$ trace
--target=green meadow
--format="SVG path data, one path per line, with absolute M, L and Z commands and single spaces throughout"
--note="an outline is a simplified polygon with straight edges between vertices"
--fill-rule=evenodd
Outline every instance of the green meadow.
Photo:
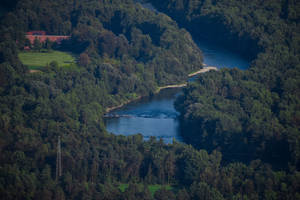
M 76 58 L 71 54 L 66 52 L 56 51 L 53 51 L 49 52 L 22 52 L 18 54 L 19 58 L 23 64 L 29 67 L 29 69 L 33 70 L 37 70 L 41 68 L 46 66 L 46 65 L 51 63 L 52 61 L 56 61 L 60 67 L 65 67 L 70 65 L 71 64 L 76 62 Z

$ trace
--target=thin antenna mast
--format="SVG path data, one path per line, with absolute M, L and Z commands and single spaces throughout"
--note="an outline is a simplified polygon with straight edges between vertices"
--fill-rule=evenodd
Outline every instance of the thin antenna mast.
M 60 136 L 58 136 L 57 152 L 56 167 L 56 180 L 58 180 L 58 178 L 62 175 L 62 171 L 61 158 L 61 145 Z

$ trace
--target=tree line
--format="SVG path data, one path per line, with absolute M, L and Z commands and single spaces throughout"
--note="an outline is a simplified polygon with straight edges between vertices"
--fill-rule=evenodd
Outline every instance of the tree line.
M 299 115 L 298 111 L 299 103 L 299 46 L 295 46 L 299 39 L 299 27 L 297 10 L 300 3 L 293 1 L 266 2 L 250 1 L 243 1 L 244 3 L 233 1 L 220 1 L 216 2 L 208 1 L 165 1 L 162 5 L 153 0 L 152 3 L 160 9 L 175 17 L 180 15 L 181 23 L 186 23 L 188 28 L 192 33 L 196 34 L 203 29 L 196 30 L 195 24 L 203 24 L 206 18 L 210 22 L 216 21 L 223 26 L 208 27 L 205 31 L 212 32 L 215 27 L 216 31 L 220 29 L 226 34 L 220 34 L 222 45 L 235 40 L 240 40 L 235 47 L 242 52 L 244 48 L 249 48 L 249 54 L 256 53 L 256 58 L 252 62 L 249 70 L 243 71 L 236 69 L 224 69 L 217 72 L 211 72 L 201 76 L 195 83 L 191 83 L 184 93 L 177 101 L 177 107 L 181 113 L 183 136 L 200 148 L 204 148 L 210 151 L 216 149 L 220 150 L 234 160 L 250 160 L 259 158 L 276 166 L 286 168 L 292 166 L 299 170 L 299 125 L 298 121 Z M 251 159 L 240 156 L 234 156 L 234 152 L 241 152 Z M 257 47 L 252 49 L 252 45 L 238 45 L 250 42 Z M 208 35 L 213 37 L 216 32 Z
M 201 68 L 202 58 L 201 53 L 191 38 L 190 34 L 176 25 L 169 17 L 160 13 L 156 14 L 144 9 L 130 0 L 118 0 L 114 1 L 60 0 L 50 1 L 20 0 L 12 11 L 1 18 L 0 58 L 0 195 L 6 199 L 188 199 L 299 199 L 299 172 L 291 165 L 290 170 L 274 170 L 270 164 L 257 159 L 244 163 L 237 162 L 223 163 L 226 155 L 222 148 L 201 150 L 175 141 L 170 145 L 153 137 L 146 141 L 140 135 L 128 136 L 116 136 L 106 132 L 103 120 L 105 109 L 140 95 L 150 95 L 158 86 L 175 82 L 185 79 L 188 72 Z M 264 69 L 252 67 L 250 71 L 227 70 L 209 73 L 190 85 L 185 91 L 186 98 L 193 87 L 197 99 L 203 98 L 199 93 L 201 87 L 212 89 L 206 82 L 213 84 L 218 80 L 212 90 L 202 90 L 212 97 L 216 94 L 221 94 L 225 97 L 214 103 L 224 110 L 224 98 L 232 102 L 240 93 L 240 89 L 249 86 L 248 95 L 257 95 L 258 103 L 264 99 L 264 105 L 272 105 L 274 96 L 268 98 L 269 84 L 260 84 L 256 80 L 269 78 L 262 73 L 258 76 L 255 71 Z M 41 73 L 28 73 L 28 68 L 20 62 L 17 55 L 26 42 L 24 35 L 28 30 L 44 30 L 50 33 L 71 35 L 71 40 L 62 43 L 60 49 L 78 54 L 78 68 L 61 68 L 54 62 L 45 67 Z M 228 126 L 228 132 L 238 131 L 243 124 L 235 127 L 231 124 L 239 123 L 239 117 L 232 118 L 237 103 L 227 107 L 232 113 L 227 115 L 221 125 Z M 62 177 L 56 177 L 57 141 L 61 136 Z M 148 184 L 174 185 L 177 189 L 171 191 L 163 188 L 153 196 L 149 194 Z M 122 193 L 118 188 L 119 183 L 130 183 L 128 188 Z M 289 92 L 287 96 L 291 100 L 286 109 L 296 110 L 291 105 L 295 99 Z M 230 90 L 226 90 L 222 83 L 231 84 L 229 76 L 234 76 Z M 291 68 L 289 76 L 282 76 L 286 78 L 297 76 L 296 70 Z M 259 120 L 258 124 L 268 118 L 268 110 L 263 110 L 264 118 Z M 183 113 L 185 108 L 178 99 L 178 109 Z M 266 60 L 256 59 L 257 65 L 263 66 Z M 224 116 L 221 111 L 214 111 L 215 117 Z M 270 77 L 268 82 L 272 83 L 274 77 Z M 288 129 L 296 130 L 293 124 Z M 266 128 L 266 133 L 273 134 L 270 130 Z M 293 79 L 289 87 L 294 88 Z M 196 103 L 194 111 L 199 111 Z M 275 68 L 278 73 L 282 68 Z M 256 110 L 260 111 L 259 103 Z M 206 116 L 212 116 L 208 111 Z M 286 121 L 288 126 L 292 121 Z M 225 127 L 217 125 L 220 129 Z M 265 74 L 271 73 L 265 70 Z M 187 106 L 190 102 L 185 101 Z

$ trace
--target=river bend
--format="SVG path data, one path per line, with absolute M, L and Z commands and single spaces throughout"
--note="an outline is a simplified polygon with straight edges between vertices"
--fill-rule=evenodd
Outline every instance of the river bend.
M 114 116 L 121 116 L 119 117 L 115 117 L 105 118 L 105 123 L 107 131 L 118 135 L 130 135 L 140 133 L 144 136 L 146 141 L 150 136 L 154 136 L 158 138 L 162 138 L 166 143 L 171 143 L 174 137 L 178 141 L 182 141 L 179 130 L 179 123 L 178 118 L 179 114 L 174 107 L 174 101 L 182 89 L 165 89 L 152 97 L 146 97 L 130 103 L 119 109 L 110 112 L 109 115 Z M 240 69 L 247 69 L 249 66 L 249 61 L 243 58 L 239 55 L 224 48 L 208 42 L 204 40 L 195 41 L 203 53 L 204 59 L 204 63 L 209 66 L 215 66 L 218 68 L 226 67 L 231 68 L 236 67 Z M 153 10 L 153 6 L 148 4 L 143 4 L 145 8 Z

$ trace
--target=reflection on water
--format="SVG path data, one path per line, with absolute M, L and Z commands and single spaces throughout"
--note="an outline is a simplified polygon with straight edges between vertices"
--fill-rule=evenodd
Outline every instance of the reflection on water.
M 240 69 L 247 69 L 249 66 L 249 61 L 248 61 L 237 54 L 234 53 L 222 47 L 212 44 L 211 44 L 204 40 L 200 40 L 202 41 L 196 41 L 196 42 L 198 46 L 201 50 L 203 54 L 204 58 L 204 63 L 208 65 L 209 66 L 215 66 L 219 68 L 227 67 L 228 68 L 232 68 L 236 67 Z

